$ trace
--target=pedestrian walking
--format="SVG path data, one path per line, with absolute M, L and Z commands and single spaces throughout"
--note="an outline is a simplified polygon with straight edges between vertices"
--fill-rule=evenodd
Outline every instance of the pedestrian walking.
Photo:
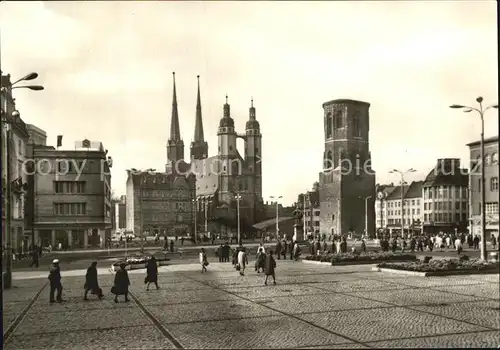
M 282 244 L 282 251 L 283 259 L 286 260 L 287 253 L 288 249 L 288 245 L 286 241 L 284 240 L 286 239 L 283 239 Z
M 39 266 L 39 250 L 37 246 L 35 244 L 32 249 L 32 262 L 30 266 L 31 267 L 36 266 L 37 269 Z
M 455 246 L 457 253 L 457 255 L 460 255 L 462 251 L 462 243 L 460 239 L 461 238 L 457 238 L 455 241 Z
M 50 282 L 50 290 L 49 299 L 50 303 L 55 302 L 54 297 L 55 292 L 57 292 L 56 297 L 57 302 L 63 302 L 62 295 L 62 289 L 63 289 L 61 281 L 61 276 L 59 262 L 58 258 L 53 260 L 53 265 L 50 270 L 48 278 Z
M 265 264 L 266 255 L 264 252 L 262 247 L 261 246 L 258 250 L 256 257 L 255 266 L 255 271 L 258 273 L 260 273 L 260 269 L 264 270 Z
M 236 268 L 239 272 L 241 276 L 244 276 L 245 269 L 247 264 L 248 264 L 248 259 L 244 248 L 240 246 L 239 249 L 237 257 L 237 266 Z
M 288 248 L 290 256 L 290 260 L 293 260 L 294 258 L 294 254 L 293 250 L 294 244 L 292 240 L 290 240 Z
M 301 249 L 297 242 L 294 242 L 293 254 L 295 261 L 298 261 L 299 258 L 301 253 Z
M 224 249 L 223 244 L 219 244 L 221 245 L 217 248 L 216 253 L 217 258 L 218 256 L 219 262 L 223 262 L 223 254 L 224 256 L 223 251 Z
M 222 257 L 223 262 L 229 262 L 229 258 L 231 250 L 230 246 L 229 246 L 228 242 L 225 242 L 225 243 L 222 250 L 223 258 Z
M 280 260 L 281 251 L 282 247 L 281 246 L 281 242 L 278 237 L 277 242 L 275 247 L 277 259 Z
M 478 235 L 476 235 L 473 240 L 473 249 L 475 250 L 479 249 L 479 245 L 480 239 Z
M 146 291 L 149 291 L 149 287 L 151 283 L 155 284 L 157 290 L 159 289 L 158 282 L 158 267 L 156 258 L 153 255 L 148 261 L 146 268 L 147 272 L 147 274 L 144 281 L 146 285 Z
M 207 267 L 209 264 L 207 258 L 207 256 L 205 252 L 204 248 L 201 248 L 201 250 L 199 254 L 199 259 L 202 269 L 201 271 L 202 273 L 207 271 L 206 265 Z
M 86 280 L 84 286 L 84 300 L 88 300 L 87 296 L 89 291 L 100 299 L 102 299 L 103 295 L 102 290 L 99 286 L 98 282 L 97 261 L 95 261 L 91 263 L 91 265 L 87 270 L 86 276 Z
M 125 303 L 129 301 L 128 296 L 128 289 L 130 285 L 130 281 L 129 278 L 128 273 L 125 269 L 127 264 L 122 262 L 120 265 L 120 269 L 116 272 L 113 286 L 111 289 L 111 293 L 115 295 L 114 302 L 118 303 L 118 295 L 124 295 L 125 299 Z
M 273 252 L 271 249 L 267 254 L 265 258 L 264 268 L 264 272 L 266 276 L 264 284 L 267 285 L 268 277 L 272 276 L 273 280 L 273 284 L 276 285 L 275 275 L 276 263 L 276 262 L 273 256 Z
M 496 249 L 497 241 L 495 235 L 492 234 L 491 239 L 491 243 L 494 251 Z
M 362 239 L 361 244 L 361 249 L 364 254 L 366 251 L 366 244 L 365 239 Z

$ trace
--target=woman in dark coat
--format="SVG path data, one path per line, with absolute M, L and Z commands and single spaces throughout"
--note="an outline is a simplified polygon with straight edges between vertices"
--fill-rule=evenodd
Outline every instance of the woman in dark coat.
M 273 252 L 274 251 L 270 250 L 267 255 L 265 259 L 264 270 L 264 272 L 266 276 L 265 281 L 265 285 L 267 285 L 267 281 L 269 276 L 272 276 L 273 280 L 273 284 L 276 285 L 275 276 L 276 261 L 275 260 L 273 256 Z
M 260 273 L 260 269 L 264 270 L 265 266 L 265 262 L 266 256 L 263 251 L 262 248 L 259 248 L 256 257 L 255 268 L 255 272 Z
M 158 278 L 158 270 L 157 261 L 153 255 L 148 261 L 146 269 L 147 269 L 147 275 L 145 279 L 145 283 L 147 283 L 146 290 L 147 291 L 149 291 L 149 287 L 151 283 L 155 283 L 156 289 L 160 289 L 157 282 Z
M 114 302 L 118 304 L 118 295 L 125 295 L 125 302 L 129 302 L 128 295 L 128 289 L 130 285 L 130 282 L 127 271 L 125 269 L 127 263 L 122 263 L 119 270 L 115 273 L 114 285 L 111 290 L 111 294 L 115 294 Z
M 84 300 L 88 300 L 87 297 L 88 292 L 91 291 L 91 293 L 97 295 L 100 300 L 103 296 L 101 287 L 100 289 L 98 283 L 97 267 L 97 263 L 95 260 L 87 270 L 86 277 L 86 281 L 84 287 Z

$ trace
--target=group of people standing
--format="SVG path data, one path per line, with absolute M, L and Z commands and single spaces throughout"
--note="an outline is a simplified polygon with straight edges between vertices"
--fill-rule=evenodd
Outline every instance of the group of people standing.
M 280 260 L 281 255 L 285 261 L 287 256 L 289 256 L 291 260 L 295 260 L 296 262 L 299 258 L 301 253 L 301 249 L 297 242 L 296 241 L 288 240 L 285 239 L 281 240 L 278 239 L 275 248 L 277 258 Z

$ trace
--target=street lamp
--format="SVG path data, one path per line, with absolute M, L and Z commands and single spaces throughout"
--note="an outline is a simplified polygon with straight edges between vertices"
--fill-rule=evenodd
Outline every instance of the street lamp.
M 276 237 L 279 237 L 279 204 L 278 200 L 282 198 L 282 196 L 270 196 L 271 199 L 275 199 L 276 201 Z
M 361 197 L 360 195 L 359 199 L 364 199 L 365 203 L 365 235 L 368 236 L 368 200 L 372 198 L 372 196 L 365 197 Z
M 235 195 L 235 198 L 237 202 L 237 233 L 238 245 L 242 244 L 241 243 L 240 223 L 240 201 L 242 198 L 238 191 Z
M 478 113 L 481 119 L 481 129 L 480 152 L 481 163 L 480 178 L 480 188 L 481 194 L 480 209 L 481 221 L 481 233 L 480 231 L 481 239 L 481 259 L 485 261 L 487 260 L 486 239 L 486 229 L 485 192 L 486 188 L 485 183 L 485 179 L 484 148 L 484 113 L 488 110 L 493 108 L 498 109 L 498 104 L 493 105 L 483 108 L 483 97 L 477 97 L 475 101 L 479 104 L 479 108 L 470 107 L 468 106 L 454 104 L 449 107 L 455 109 L 463 109 L 463 113 L 468 113 L 474 111 Z
M 16 118 L 19 117 L 19 113 L 16 109 L 9 117 L 8 110 L 8 93 L 12 91 L 15 88 L 24 88 L 32 90 L 44 90 L 43 86 L 39 85 L 30 85 L 13 87 L 14 85 L 22 81 L 32 80 L 37 78 L 38 74 L 33 72 L 9 84 L 10 85 L 1 86 L 1 91 L 4 96 L 4 107 L 1 114 L 2 128 L 2 138 L 6 143 L 2 147 L 2 159 L 6 159 L 5 176 L 5 192 L 6 200 L 5 207 L 6 211 L 5 230 L 6 247 L 4 254 L 6 270 L 3 280 L 3 288 L 10 288 L 12 284 L 12 249 L 11 245 L 12 241 L 11 230 L 11 202 L 12 198 L 11 183 L 10 145 L 12 136 L 12 130 L 10 130 L 10 125 L 12 122 L 12 118 Z M 32 231 L 32 241 L 34 245 L 35 232 L 33 226 Z
M 389 173 L 396 173 L 400 175 L 401 179 L 401 237 L 403 237 L 404 233 L 404 187 L 405 183 L 404 181 L 404 177 L 407 173 L 416 172 L 416 170 L 412 168 L 409 169 L 405 171 L 403 171 L 396 169 L 389 171 Z
M 198 208 L 197 204 L 198 202 L 198 198 L 194 198 L 196 199 L 192 199 L 193 206 L 194 226 L 194 241 L 196 244 L 197 240 L 197 218 Z
M 143 221 L 143 215 L 144 211 L 143 202 L 143 180 L 142 176 L 145 172 L 146 173 L 150 174 L 156 171 L 156 169 L 148 168 L 150 169 L 142 170 L 138 170 L 134 168 L 130 169 L 135 173 L 140 172 L 140 182 L 139 186 L 140 198 L 139 200 L 140 204 L 140 237 L 141 249 L 141 253 L 144 253 L 144 245 L 143 228 L 144 230 Z

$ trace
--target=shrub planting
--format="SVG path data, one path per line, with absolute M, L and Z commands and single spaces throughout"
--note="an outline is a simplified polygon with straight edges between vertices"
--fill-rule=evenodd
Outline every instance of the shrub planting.
M 466 259 L 462 258 L 458 258 L 434 259 L 426 263 L 422 261 L 400 262 L 383 262 L 377 265 L 377 267 L 399 270 L 422 272 L 451 271 L 467 271 L 490 270 L 498 270 L 500 266 L 498 262 L 485 262 L 478 258 L 467 258 Z

